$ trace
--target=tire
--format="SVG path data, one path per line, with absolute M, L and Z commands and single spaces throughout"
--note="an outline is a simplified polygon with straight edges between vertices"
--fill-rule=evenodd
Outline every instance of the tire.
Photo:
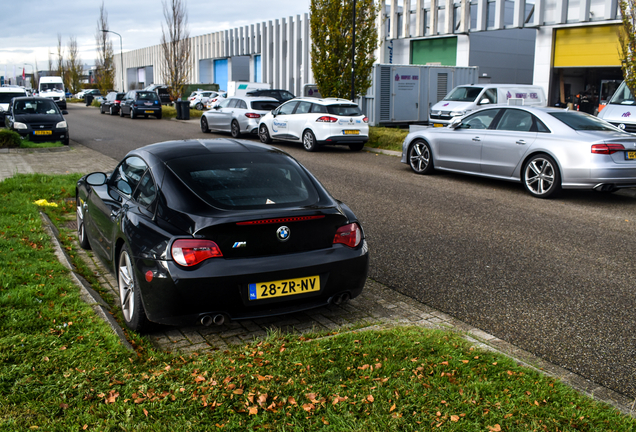
M 317 151 L 318 146 L 314 135 L 312 131 L 310 130 L 305 130 L 303 133 L 303 145 L 305 149 L 309 152 L 313 152 Z
M 91 248 L 90 244 L 87 237 L 84 223 L 84 219 L 83 210 L 81 207 L 78 197 L 76 197 L 76 216 L 77 226 L 78 242 L 81 248 L 86 250 L 90 250 Z
M 130 113 L 130 119 L 135 119 L 136 117 L 135 112 L 134 114 L 134 110 L 135 109 L 131 108 Z
M 105 114 L 103 105 L 101 105 L 100 108 L 100 114 Z
M 124 113 L 122 108 L 120 106 L 119 114 L 121 118 L 122 117 L 123 118 L 124 117 Z
M 235 120 L 233 120 L 231 124 L 231 136 L 234 138 L 238 138 L 241 136 L 239 123 Z
M 204 105 L 200 102 L 195 105 L 195 107 L 196 109 L 202 111 L 204 109 Z
M 523 166 L 521 175 L 523 184 L 527 191 L 533 196 L 539 198 L 547 198 L 554 197 L 561 189 L 561 180 L 558 166 L 553 158 L 545 154 L 538 154 L 531 157 Z
M 201 119 L 200 123 L 201 131 L 204 133 L 209 133 L 210 131 L 208 124 L 207 118 L 204 116 L 202 116 Z
M 270 136 L 269 133 L 267 126 L 265 124 L 261 124 L 259 128 L 259 137 L 261 142 L 266 144 L 270 144 L 273 141 Z
M 348 145 L 351 151 L 360 151 L 364 148 L 365 144 L 366 143 L 353 143 Z
M 112 104 L 109 109 L 109 113 L 111 116 L 114 115 L 114 110 Z
M 155 115 L 156 119 L 161 120 L 162 118 L 162 113 L 161 110 L 158 115 L 157 113 L 156 117 Z
M 408 153 L 408 158 L 409 164 L 413 171 L 418 174 L 430 174 L 433 170 L 433 164 L 432 153 L 429 144 L 422 140 L 416 140 L 410 147 Z
M 148 322 L 141 298 L 139 287 L 136 277 L 132 257 L 127 245 L 124 245 L 120 253 L 117 265 L 117 276 L 120 300 L 120 304 L 125 323 L 131 330 L 140 332 L 147 326 Z
M 70 145 L 70 138 L 66 138 L 62 143 L 67 146 Z

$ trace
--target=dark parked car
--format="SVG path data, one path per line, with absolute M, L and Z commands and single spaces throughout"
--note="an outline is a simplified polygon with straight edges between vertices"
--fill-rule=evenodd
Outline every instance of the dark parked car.
M 22 138 L 27 138 L 32 141 L 37 142 L 51 142 L 60 141 L 65 145 L 69 145 L 69 132 L 67 123 L 64 118 L 63 114 L 69 114 L 66 110 L 61 111 L 56 103 L 51 98 L 29 97 L 13 98 L 9 106 L 9 110 L 5 119 L 5 126 L 9 129 L 14 131 L 20 134 Z
M 129 153 L 112 174 L 93 173 L 79 179 L 76 190 L 78 237 L 82 247 L 89 247 L 109 265 L 117 277 L 123 315 L 129 328 L 139 331 L 150 321 L 170 325 L 223 323 L 225 319 L 239 320 L 278 315 L 342 302 L 359 295 L 364 287 L 369 265 L 368 247 L 359 221 L 346 205 L 332 197 L 308 171 L 289 155 L 271 146 L 233 139 L 167 141 L 142 147 Z
M 162 104 L 165 105 L 170 105 L 174 102 L 170 94 L 170 89 L 168 86 L 159 84 L 152 84 L 154 85 L 147 86 L 144 90 L 156 92 L 158 94 Z
M 138 90 L 133 90 L 126 93 L 125 98 L 120 103 L 120 109 L 119 113 L 121 117 L 129 115 L 131 119 L 142 116 L 146 118 L 150 115 L 154 116 L 158 119 L 162 119 L 162 111 L 159 97 L 156 92 L 152 91 Z
M 126 93 L 114 92 L 109 92 L 105 98 L 103 99 L 100 108 L 101 115 L 107 112 L 111 115 L 114 115 L 118 113 L 120 109 L 120 105 L 121 101 L 125 98 Z
M 281 104 L 296 97 L 291 93 L 285 90 L 273 89 L 255 89 L 257 90 L 252 90 L 246 93 L 245 95 L 255 97 L 255 96 L 262 97 L 264 96 L 276 98 Z

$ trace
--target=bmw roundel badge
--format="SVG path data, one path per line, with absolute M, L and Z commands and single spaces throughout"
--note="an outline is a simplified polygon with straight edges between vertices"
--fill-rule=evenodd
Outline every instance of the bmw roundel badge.
M 280 226 L 276 232 L 277 237 L 279 241 L 283 242 L 288 240 L 290 236 L 290 231 L 288 227 L 286 226 Z

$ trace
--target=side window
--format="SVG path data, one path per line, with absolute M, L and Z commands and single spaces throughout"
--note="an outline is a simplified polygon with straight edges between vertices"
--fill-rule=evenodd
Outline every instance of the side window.
M 245 101 L 241 100 L 237 100 L 237 102 L 236 107 L 239 108 L 243 109 L 247 109 L 247 105 Z
M 537 127 L 537 131 L 540 132 L 545 133 L 549 133 L 551 132 L 543 122 L 538 119 L 539 118 L 534 117 L 534 120 Z
M 145 163 L 140 157 L 133 156 L 124 160 L 117 168 L 112 176 L 111 183 L 114 187 L 124 194 L 130 196 L 135 189 L 147 167 Z
M 218 107 L 221 108 L 227 108 L 229 104 L 229 103 L 233 101 L 233 99 L 226 99 L 224 100 L 218 104 Z
M 314 113 L 328 113 L 326 106 L 317 104 L 312 104 L 311 112 Z
M 500 109 L 487 109 L 489 110 L 481 111 L 469 116 L 464 119 L 458 129 L 487 129 L 490 125 L 498 113 Z
M 490 104 L 496 104 L 497 102 L 497 89 L 493 88 L 492 88 L 485 90 L 484 97 L 481 99 L 488 99 Z
M 134 193 L 133 198 L 135 200 L 140 204 L 146 207 L 150 206 L 154 200 L 156 195 L 156 190 L 154 181 L 151 174 L 150 175 L 150 170 L 146 170 L 139 182 L 138 186 Z
M 531 130 L 533 124 L 532 115 L 528 112 L 515 109 L 505 109 L 503 114 L 496 127 L 496 130 L 515 131 L 523 131 L 527 132 Z
M 233 108 L 237 107 L 239 100 L 235 99 L 230 99 L 228 104 L 227 107 L 228 108 Z
M 302 101 L 303 102 L 299 102 L 296 109 L 295 114 L 302 114 L 309 113 L 310 110 L 312 105 L 310 102 Z
M 278 114 L 284 115 L 287 114 L 292 114 L 298 102 L 295 101 L 293 102 L 286 103 L 280 106 Z

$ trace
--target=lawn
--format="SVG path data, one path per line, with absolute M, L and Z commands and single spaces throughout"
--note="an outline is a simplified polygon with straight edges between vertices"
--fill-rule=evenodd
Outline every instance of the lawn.
M 475 349 L 458 334 L 408 327 L 338 333 L 286 334 L 272 332 L 265 338 L 220 351 L 187 355 L 157 351 L 142 335 L 126 333 L 136 352 L 129 352 L 89 306 L 81 301 L 67 271 L 56 259 L 38 213 L 44 209 L 58 226 L 67 253 L 75 260 L 76 250 L 71 241 L 73 234 L 61 224 L 74 214 L 74 183 L 78 177 L 33 175 L 17 175 L 0 183 L 0 430 L 94 431 L 227 431 L 266 430 L 291 431 L 416 431 L 427 430 L 468 431 L 636 431 L 636 420 L 578 393 L 554 379 L 522 367 L 504 356 Z M 58 206 L 37 207 L 33 202 L 42 198 Z

